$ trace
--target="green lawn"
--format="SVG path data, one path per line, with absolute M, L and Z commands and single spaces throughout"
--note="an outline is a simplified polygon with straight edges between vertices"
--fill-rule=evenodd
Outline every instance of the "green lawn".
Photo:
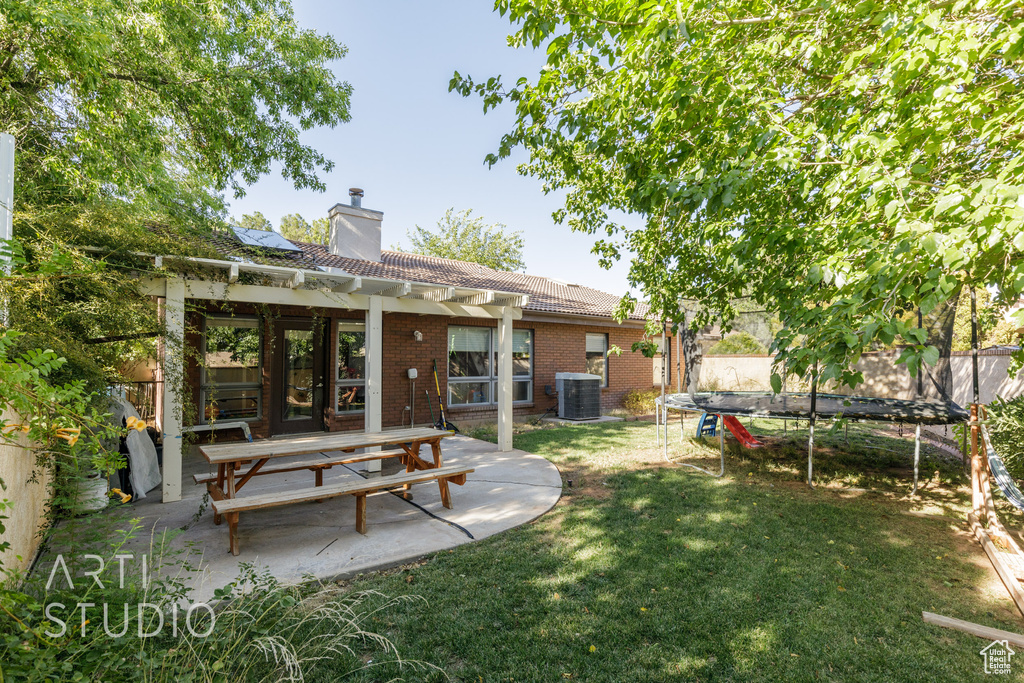
M 458 681 L 534 681 L 817 680 L 860 681 L 982 680 L 981 639 L 923 624 L 922 609 L 1011 630 L 1024 630 L 1009 599 L 960 523 L 968 490 L 958 468 L 927 448 L 923 494 L 917 499 L 908 498 L 909 480 L 899 476 L 908 466 L 913 443 L 874 435 L 865 427 L 851 427 L 849 447 L 843 432 L 821 437 L 820 487 L 812 492 L 803 485 L 803 431 L 783 437 L 774 425 L 754 425 L 754 434 L 768 435 L 773 448 L 727 457 L 727 478 L 719 480 L 661 461 L 651 423 L 627 423 L 542 429 L 516 434 L 516 447 L 548 457 L 573 483 L 555 509 L 534 523 L 397 570 L 358 578 L 347 585 L 350 590 L 378 590 L 390 596 L 419 594 L 428 601 L 377 614 L 367 626 L 392 638 L 404 657 L 433 662 Z M 673 453 L 717 457 L 717 442 L 681 446 L 673 426 Z M 358 680 L 384 680 L 390 669 L 373 667 Z M 838 486 L 848 482 L 874 485 L 869 491 L 847 491 Z M 406 672 L 406 680 L 444 680 L 440 676 Z M 340 672 L 317 672 L 325 681 Z M 1020 518 L 1004 518 L 1019 528 Z M 948 517 L 920 515 L 922 510 Z

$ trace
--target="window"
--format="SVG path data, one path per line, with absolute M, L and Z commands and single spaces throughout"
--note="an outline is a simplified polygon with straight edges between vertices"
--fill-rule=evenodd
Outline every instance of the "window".
M 359 412 L 365 410 L 365 373 L 366 367 L 365 322 L 338 321 L 338 348 L 337 393 L 336 406 L 339 413 Z
M 498 396 L 497 381 L 497 335 L 494 329 L 481 327 L 449 327 L 448 399 L 449 405 L 495 404 Z M 531 330 L 513 330 L 512 348 L 513 402 L 528 402 L 532 400 L 532 344 L 533 338 Z
M 589 374 L 598 375 L 602 378 L 601 387 L 608 387 L 607 361 L 608 343 L 607 334 L 590 333 L 586 333 L 586 372 Z
M 532 330 L 513 330 L 512 348 L 513 402 L 527 402 L 532 400 Z
M 228 318 L 211 317 L 206 320 L 204 338 L 204 361 L 202 371 L 201 388 L 202 422 L 207 423 L 218 420 L 248 420 L 261 418 L 262 410 L 262 363 L 260 326 L 258 319 L 234 317 Z

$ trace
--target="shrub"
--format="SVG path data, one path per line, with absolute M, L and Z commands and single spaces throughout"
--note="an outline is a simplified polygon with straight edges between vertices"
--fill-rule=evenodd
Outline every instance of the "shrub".
M 731 355 L 764 354 L 768 353 L 767 347 L 763 344 L 754 336 L 747 332 L 738 332 L 729 335 L 712 346 L 707 353 L 710 355 Z
M 631 389 L 627 392 L 622 400 L 622 404 L 625 409 L 633 415 L 646 415 L 654 412 L 655 408 L 655 401 L 660 395 L 660 388 L 653 388 L 646 390 Z
M 1020 396 L 1008 401 L 998 398 L 988 406 L 988 410 L 990 419 L 989 430 L 995 450 L 1002 458 L 1011 476 L 1019 480 L 1024 479 L 1024 396 Z

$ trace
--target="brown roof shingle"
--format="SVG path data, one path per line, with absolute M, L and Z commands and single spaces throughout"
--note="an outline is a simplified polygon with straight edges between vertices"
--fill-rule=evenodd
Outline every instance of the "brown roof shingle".
M 475 263 L 382 249 L 380 262 L 342 257 L 331 254 L 324 245 L 292 241 L 302 249 L 302 255 L 273 257 L 264 252 L 260 252 L 260 259 L 276 264 L 302 268 L 325 267 L 337 268 L 356 276 L 423 282 L 440 285 L 504 291 L 530 295 L 525 311 L 597 317 L 611 317 L 620 300 L 617 296 L 588 287 L 524 273 L 500 271 Z M 245 254 L 245 248 L 229 237 L 214 236 L 213 245 L 223 253 L 238 256 Z M 630 320 L 646 320 L 646 306 L 638 305 L 631 316 Z

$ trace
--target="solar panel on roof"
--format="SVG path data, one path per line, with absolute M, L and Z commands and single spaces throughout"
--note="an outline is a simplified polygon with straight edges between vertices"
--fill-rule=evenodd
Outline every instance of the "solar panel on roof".
M 248 246 L 256 247 L 278 251 L 301 253 L 301 249 L 278 233 L 271 231 L 267 231 L 243 228 L 236 226 L 232 226 L 232 230 L 238 240 Z

